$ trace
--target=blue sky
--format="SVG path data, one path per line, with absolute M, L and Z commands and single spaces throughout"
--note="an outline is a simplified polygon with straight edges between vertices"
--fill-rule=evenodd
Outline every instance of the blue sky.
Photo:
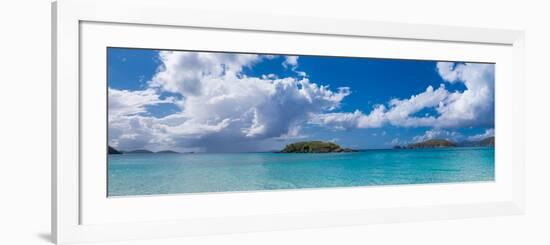
M 281 149 L 285 144 L 303 140 L 320 140 L 333 141 L 343 146 L 360 149 L 387 148 L 433 138 L 443 138 L 455 141 L 480 139 L 494 134 L 494 64 L 383 59 L 292 55 L 267 55 L 228 53 L 165 51 L 141 49 L 108 48 L 109 126 L 109 144 L 124 150 L 141 149 L 213 152 L 242 151 L 264 151 Z

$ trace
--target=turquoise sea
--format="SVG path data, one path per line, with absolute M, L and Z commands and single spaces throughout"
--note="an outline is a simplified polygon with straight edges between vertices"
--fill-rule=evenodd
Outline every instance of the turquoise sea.
M 276 153 L 180 154 L 125 154 L 108 156 L 108 196 L 114 196 L 215 192 L 250 191 L 286 189 L 390 185 L 462 182 L 485 181 L 494 181 L 494 148 L 465 148 L 398 150 L 371 150 L 349 153 L 328 153 L 322 154 Z

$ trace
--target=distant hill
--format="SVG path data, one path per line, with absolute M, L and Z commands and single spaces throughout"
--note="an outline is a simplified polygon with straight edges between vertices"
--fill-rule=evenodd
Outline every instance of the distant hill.
M 495 145 L 495 137 L 493 136 L 489 137 L 476 141 L 464 141 L 457 144 L 461 147 L 494 147 Z
M 148 150 L 142 149 L 137 149 L 139 150 L 135 150 L 126 152 L 125 153 L 133 154 L 138 153 L 142 154 L 146 154 L 155 153 L 153 152 Z
M 120 151 L 110 146 L 108 147 L 109 151 L 109 154 L 151 154 L 159 153 L 162 154 L 178 154 L 181 152 L 178 152 L 170 150 L 166 150 L 155 152 L 143 149 L 134 150 L 130 151 Z
M 458 147 L 495 147 L 495 138 L 493 135 L 492 137 L 488 137 L 478 141 L 464 141 L 456 143 L 448 140 L 442 139 L 432 139 L 420 142 L 402 146 L 398 145 L 394 146 L 393 149 L 407 149 L 430 148 L 435 148 Z
M 458 145 L 457 144 L 448 140 L 442 139 L 432 139 L 424 141 L 407 145 L 406 149 L 407 148 L 409 149 L 426 148 L 438 148 L 455 147 Z
M 114 148 L 110 146 L 108 146 L 108 154 L 122 154 L 122 152 L 117 150 Z
M 168 150 L 162 150 L 164 151 L 159 151 L 155 153 L 168 154 L 179 154 L 179 152 Z
M 286 145 L 284 149 L 279 152 L 282 153 L 322 153 L 343 152 L 353 152 L 354 150 L 348 148 L 344 148 L 332 142 L 314 141 L 305 141 L 301 142 L 298 142 Z
M 491 137 L 489 137 L 484 139 L 480 141 L 479 142 L 479 146 L 486 146 L 490 147 L 490 146 L 494 147 L 495 145 L 495 137 L 493 136 Z

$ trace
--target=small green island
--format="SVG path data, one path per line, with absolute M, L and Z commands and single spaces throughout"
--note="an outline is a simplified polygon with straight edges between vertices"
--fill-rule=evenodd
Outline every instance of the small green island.
M 495 137 L 491 136 L 477 141 L 473 141 L 453 142 L 449 140 L 443 139 L 432 139 L 406 145 L 400 146 L 402 145 L 397 145 L 392 148 L 397 149 L 412 149 L 435 148 L 440 148 L 463 147 L 495 147 Z
M 440 148 L 455 147 L 459 146 L 457 144 L 448 140 L 442 139 L 431 139 L 426 141 L 410 144 L 406 147 L 409 149 L 428 148 Z
M 344 148 L 335 143 L 331 142 L 315 141 L 304 141 L 302 142 L 298 142 L 286 145 L 284 149 L 279 152 L 282 153 L 334 153 L 351 152 L 355 152 L 355 150 L 348 148 Z

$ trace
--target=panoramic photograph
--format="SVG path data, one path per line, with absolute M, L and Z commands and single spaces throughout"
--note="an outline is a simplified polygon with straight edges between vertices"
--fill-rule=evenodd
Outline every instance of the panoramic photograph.
M 495 103 L 494 99 L 495 63 L 486 63 L 304 55 L 165 50 L 109 47 L 107 51 L 107 175 L 108 197 L 125 196 L 281 190 L 312 188 L 330 188 L 495 181 Z

